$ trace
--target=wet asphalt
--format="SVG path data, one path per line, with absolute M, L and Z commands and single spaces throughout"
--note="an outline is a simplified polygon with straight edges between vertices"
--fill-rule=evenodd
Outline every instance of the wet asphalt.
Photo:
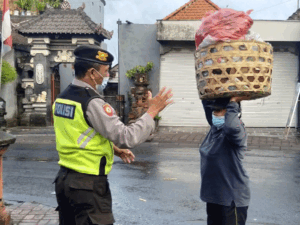
M 200 185 L 200 156 L 197 148 L 190 148 L 176 146 L 171 144 L 155 143 L 143 143 L 132 150 L 136 156 L 136 161 L 131 164 L 125 164 L 116 156 L 112 171 L 109 175 L 110 186 L 113 198 L 113 208 L 116 224 L 123 225 L 139 224 L 144 225 L 206 224 L 206 204 L 199 199 Z M 247 151 L 244 165 L 251 179 L 251 200 L 248 212 L 247 224 L 284 225 L 300 225 L 300 151 L 288 151 L 260 150 Z M 16 144 L 11 145 L 4 157 L 3 167 L 4 193 L 4 200 L 10 203 L 21 202 L 36 202 L 55 207 L 56 203 L 54 192 L 53 180 L 59 168 L 57 164 L 58 156 L 55 147 L 54 136 L 52 132 L 36 133 L 28 131 L 14 133 L 18 135 Z

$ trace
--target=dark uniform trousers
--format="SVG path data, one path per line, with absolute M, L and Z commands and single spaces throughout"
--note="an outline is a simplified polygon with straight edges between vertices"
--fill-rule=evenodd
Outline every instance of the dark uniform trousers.
M 208 214 L 207 221 L 207 225 L 245 225 L 246 223 L 248 206 L 246 207 L 236 207 L 234 202 L 232 202 L 231 206 L 224 206 L 216 204 L 211 203 L 207 203 L 207 216 Z
M 114 220 L 112 212 L 112 199 L 108 181 L 106 175 L 97 176 L 79 173 L 75 171 L 62 167 L 61 167 L 54 182 L 55 182 L 55 188 L 58 205 L 57 209 L 59 212 L 59 225 L 76 225 L 113 224 Z

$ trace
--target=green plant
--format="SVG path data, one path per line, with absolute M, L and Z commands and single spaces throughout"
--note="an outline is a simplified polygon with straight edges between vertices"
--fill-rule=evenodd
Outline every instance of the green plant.
M 33 0 L 26 0 L 26 3 L 24 9 L 28 11 L 30 11 L 31 10 L 34 3 Z
M 14 4 L 15 4 L 22 9 L 25 9 L 26 4 L 27 0 L 17 0 L 19 1 L 15 1 Z
M 134 77 L 136 74 L 143 73 L 147 73 L 151 71 L 154 65 L 154 63 L 152 62 L 148 62 L 146 66 L 143 66 L 139 65 L 131 69 L 126 72 L 126 77 L 130 79 Z
M 160 119 L 163 118 L 157 115 L 153 118 L 155 119 L 158 120 L 162 120 Z
M 53 7 L 55 8 L 59 8 L 59 7 L 61 3 L 61 1 L 60 0 L 56 0 L 52 1 L 54 0 L 49 0 L 49 4 Z
M 1 81 L 1 85 L 3 85 L 9 83 L 13 81 L 17 78 L 17 73 L 15 68 L 10 65 L 7 61 L 3 60 L 2 64 Z
M 35 6 L 38 11 L 44 11 L 44 10 L 46 6 L 46 4 L 47 2 L 43 0 L 36 0 L 35 2 Z

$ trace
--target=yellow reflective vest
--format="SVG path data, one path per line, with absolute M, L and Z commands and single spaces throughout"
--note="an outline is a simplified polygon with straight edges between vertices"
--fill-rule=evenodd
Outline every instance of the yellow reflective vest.
M 56 146 L 59 157 L 59 165 L 81 173 L 95 175 L 108 175 L 112 167 L 114 154 L 113 147 L 113 143 L 95 131 L 89 124 L 86 114 L 88 104 L 92 99 L 101 97 L 96 92 L 89 88 L 85 88 L 73 85 L 69 85 L 67 89 L 58 96 L 53 105 L 53 113 L 54 127 L 56 138 Z

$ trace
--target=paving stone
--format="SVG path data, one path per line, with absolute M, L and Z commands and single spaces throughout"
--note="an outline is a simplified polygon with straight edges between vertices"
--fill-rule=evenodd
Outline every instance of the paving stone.
M 40 210 L 32 210 L 30 214 L 44 214 L 48 212 L 48 210 L 42 209 Z
M 40 220 L 44 218 L 44 215 L 42 214 L 38 215 L 34 215 L 33 219 L 35 219 Z
M 39 225 L 45 225 L 49 223 L 51 221 L 49 220 L 41 220 L 36 224 Z
M 43 219 L 49 219 L 50 220 L 58 218 L 58 215 L 45 215 Z
M 23 219 L 26 215 L 11 215 L 11 218 L 14 220 L 19 220 Z
M 18 210 L 14 210 L 13 209 L 12 214 L 19 214 L 24 210 L 16 209 Z
M 34 222 L 21 222 L 17 225 L 35 225 L 38 223 Z
M 24 220 L 30 220 L 34 218 L 36 216 L 31 214 L 30 215 L 26 215 L 24 218 Z
M 31 210 L 23 210 L 18 214 L 25 215 L 29 214 Z
M 23 223 L 32 223 L 36 224 L 40 221 L 39 220 L 31 219 L 27 220 L 23 219 L 22 222 Z
M 46 225 L 55 225 L 59 224 L 58 219 L 56 220 L 50 220 L 48 224 Z
M 182 139 L 180 140 L 185 139 L 188 137 L 188 136 L 189 135 L 185 134 L 183 135 L 178 139 Z

